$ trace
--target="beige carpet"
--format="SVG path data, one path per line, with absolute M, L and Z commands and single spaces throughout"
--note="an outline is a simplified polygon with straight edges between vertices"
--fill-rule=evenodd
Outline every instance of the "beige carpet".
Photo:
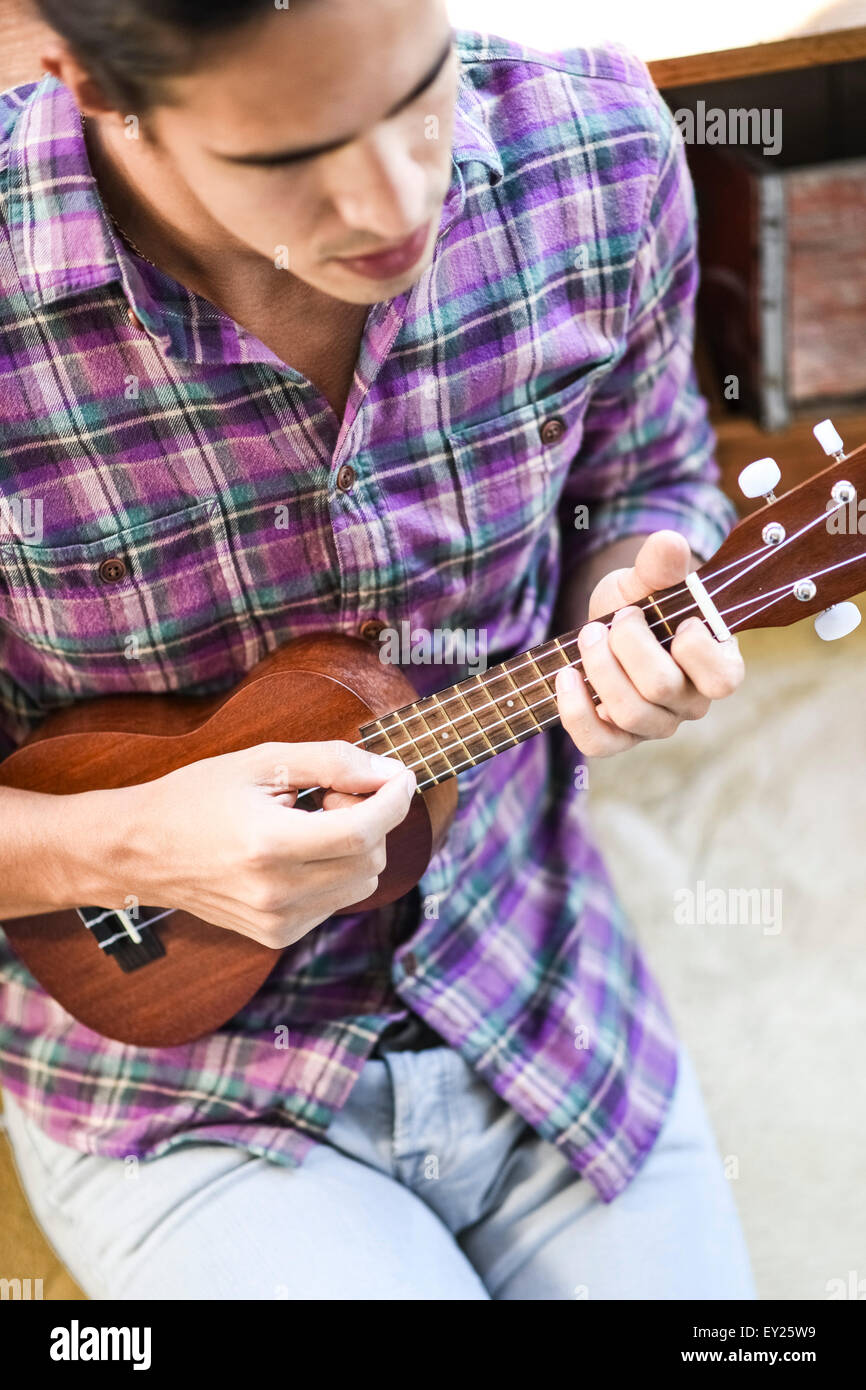
M 866 624 L 842 641 L 825 645 L 807 621 L 791 629 L 741 636 L 747 667 L 746 685 L 699 724 L 683 726 L 673 738 L 591 766 L 589 795 L 593 819 L 618 887 L 643 940 L 698 1069 L 722 1153 L 740 1173 L 733 1182 L 762 1298 L 825 1299 L 856 1271 L 866 1297 L 866 1080 L 866 910 L 862 854 L 866 814 L 866 719 Z M 770 912 L 763 924 L 740 910 L 740 924 L 676 924 L 675 907 L 701 880 L 710 888 L 781 890 L 781 931 L 772 922 L 773 890 L 765 896 Z

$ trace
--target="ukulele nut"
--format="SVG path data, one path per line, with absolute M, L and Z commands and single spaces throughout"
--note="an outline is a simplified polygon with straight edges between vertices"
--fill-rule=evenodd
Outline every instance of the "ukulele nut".
M 811 579 L 800 579 L 794 584 L 792 592 L 795 598 L 803 602 L 807 602 L 814 598 L 817 592 L 817 587 Z
M 774 546 L 779 544 L 785 539 L 786 533 L 784 526 L 778 522 L 771 522 L 764 527 L 762 533 L 762 538 L 765 544 L 769 546 Z
M 850 481 L 844 480 L 839 480 L 833 486 L 831 490 L 831 497 L 835 503 L 846 505 L 854 501 L 857 495 L 855 486 Z

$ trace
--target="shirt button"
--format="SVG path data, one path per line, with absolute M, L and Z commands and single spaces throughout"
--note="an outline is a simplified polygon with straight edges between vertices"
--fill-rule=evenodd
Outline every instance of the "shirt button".
M 131 306 L 128 310 L 128 316 L 132 325 L 143 331 L 145 327 L 143 322 L 134 309 Z
M 356 475 L 355 471 L 351 466 L 346 464 L 340 467 L 336 480 L 338 489 L 344 492 L 349 492 L 352 488 L 356 480 Z
M 127 572 L 127 567 L 124 561 L 116 556 L 102 561 L 98 571 L 100 579 L 107 583 L 116 583 L 123 579 Z
M 413 975 L 417 973 L 418 969 L 418 959 L 414 952 L 408 951 L 402 958 L 401 963 L 407 975 Z
M 565 431 L 565 422 L 559 417 L 553 417 L 543 422 L 540 432 L 542 442 L 546 445 L 552 445 L 559 441 L 562 437 Z
M 382 631 L 386 628 L 387 624 L 383 621 L 375 619 L 371 619 L 364 622 L 360 628 L 360 636 L 365 640 L 373 643 L 377 642 Z

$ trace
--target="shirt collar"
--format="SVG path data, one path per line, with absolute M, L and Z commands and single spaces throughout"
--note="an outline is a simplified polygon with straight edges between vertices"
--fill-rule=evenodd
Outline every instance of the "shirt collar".
M 143 289 L 135 264 L 118 238 L 104 208 L 89 163 L 78 109 L 67 87 L 51 76 L 42 80 L 22 108 L 10 137 L 7 215 L 14 259 L 24 292 L 33 308 L 59 302 L 119 280 L 133 290 Z
M 14 259 L 24 293 L 32 307 L 39 308 L 119 281 L 130 305 L 146 329 L 169 345 L 172 335 L 133 258 L 119 238 L 104 208 L 91 170 L 78 109 L 67 87 L 50 75 L 42 80 L 22 107 L 10 137 L 7 213 Z M 480 101 L 465 73 L 461 71 L 455 107 L 451 182 L 441 211 L 440 234 L 461 215 L 466 195 L 465 169 L 475 161 L 486 168 L 491 184 L 503 178 L 502 160 L 484 121 Z
M 450 188 L 445 200 L 440 231 L 457 219 L 462 212 L 466 194 L 465 179 L 463 168 L 475 162 L 486 168 L 490 185 L 496 184 L 502 179 L 504 171 L 500 153 L 488 130 L 480 100 L 465 72 L 461 69 L 456 98 L 452 147 L 452 176 Z

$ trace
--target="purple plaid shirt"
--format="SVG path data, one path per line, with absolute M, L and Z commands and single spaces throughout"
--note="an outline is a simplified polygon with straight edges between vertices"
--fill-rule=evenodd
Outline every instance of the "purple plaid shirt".
M 451 178 L 433 264 L 407 292 L 370 308 L 343 421 L 310 382 L 222 312 L 123 248 L 99 202 L 73 100 L 54 78 L 0 95 L 0 756 L 5 756 L 46 713 L 72 701 L 123 691 L 204 693 L 227 689 L 276 645 L 312 631 L 371 632 L 370 622 L 485 634 L 489 665 L 544 640 L 563 575 L 614 539 L 673 526 L 705 557 L 720 544 L 733 512 L 716 487 L 710 431 L 691 367 L 696 262 L 693 200 L 680 135 L 640 61 L 615 48 L 545 55 L 493 37 L 457 30 L 461 67 Z M 224 1142 L 293 1165 L 322 1137 L 384 1029 L 413 1010 L 610 1201 L 632 1178 L 663 1124 L 676 1076 L 676 1045 L 670 1021 L 587 830 L 575 748 L 560 730 L 519 745 L 460 777 L 457 820 L 419 887 L 394 909 L 328 920 L 286 952 L 256 997 L 218 1033 L 185 1046 L 145 1050 L 105 1040 L 79 1024 L 37 986 L 0 937 L 0 1079 L 33 1119 L 58 1140 L 85 1151 L 150 1158 L 188 1141 Z M 424 695 L 466 676 L 466 667 L 412 665 L 408 672 Z M 348 491 L 335 480 L 349 460 L 356 478 Z

